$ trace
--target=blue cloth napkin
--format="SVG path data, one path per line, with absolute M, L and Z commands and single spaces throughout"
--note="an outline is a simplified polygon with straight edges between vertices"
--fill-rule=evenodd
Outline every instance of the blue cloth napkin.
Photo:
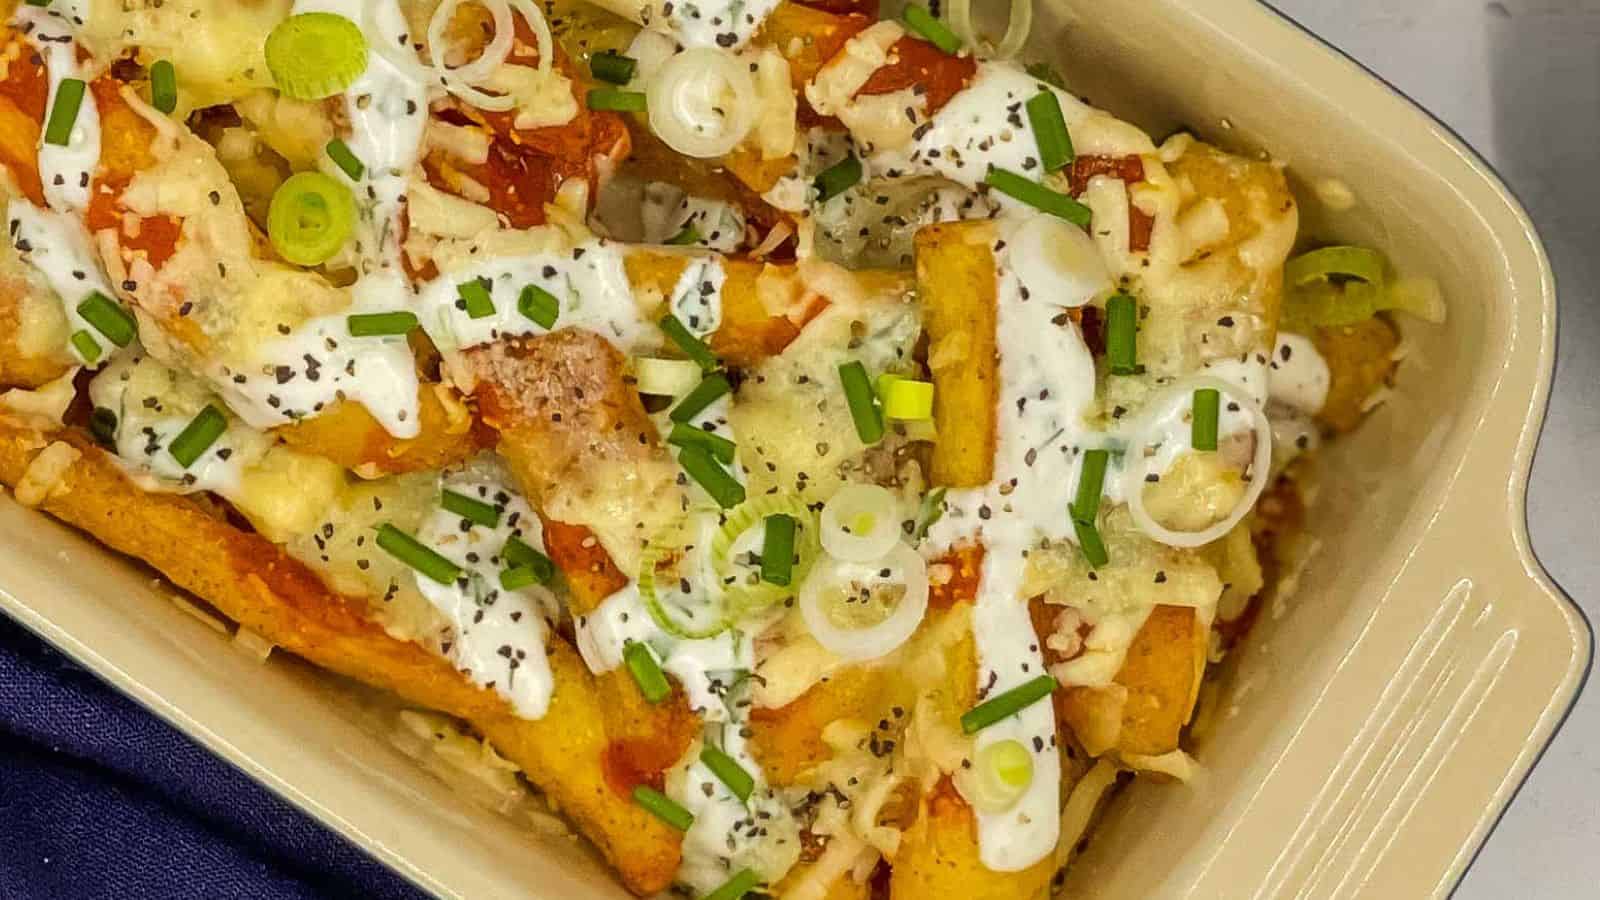
M 0 898 L 7 900 L 160 900 L 248 898 L 421 898 L 414 887 L 86 672 L 0 614 Z

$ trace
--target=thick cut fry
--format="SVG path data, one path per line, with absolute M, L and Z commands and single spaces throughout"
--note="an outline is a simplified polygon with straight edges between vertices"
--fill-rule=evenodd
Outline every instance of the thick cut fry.
M 780 709 L 754 709 L 750 718 L 751 746 L 769 781 L 778 785 L 791 785 L 807 770 L 831 758 L 833 752 L 822 739 L 823 729 L 837 720 L 850 718 L 872 721 L 878 720 L 886 685 L 883 671 L 852 665 L 836 673 Z
M 1328 396 L 1317 419 L 1320 424 L 1341 433 L 1353 430 L 1365 416 L 1369 399 L 1387 383 L 1397 365 L 1393 355 L 1400 341 L 1394 328 L 1386 319 L 1375 317 L 1354 325 L 1318 328 L 1313 340 L 1329 368 L 1331 379 Z
M 717 357 L 734 366 L 749 367 L 783 351 L 799 334 L 801 327 L 814 312 L 799 288 L 794 266 L 739 259 L 725 259 L 721 262 L 725 278 L 721 291 L 721 318 L 718 327 L 707 339 Z M 669 298 L 694 255 L 638 248 L 628 254 L 625 261 L 628 277 L 637 293 Z
M 82 436 L 66 431 L 53 436 L 0 424 L 0 482 L 16 486 L 36 456 L 55 439 L 69 442 L 83 454 L 64 474 L 41 507 L 48 513 L 84 530 L 116 550 L 148 562 L 175 584 L 200 596 L 242 626 L 321 667 L 394 692 L 407 701 L 467 719 L 560 805 L 619 871 L 630 888 L 645 895 L 668 887 L 679 860 L 678 834 L 609 788 L 602 765 L 606 736 L 601 702 L 577 652 L 558 639 L 551 642 L 549 656 L 556 688 L 546 717 L 536 722 L 518 718 L 498 695 L 469 683 L 445 661 L 414 644 L 393 639 L 363 615 L 365 600 L 332 593 L 311 570 L 262 537 L 241 531 L 210 514 L 192 500 L 174 495 L 144 493 L 125 478 L 119 465 Z
M 1091 755 L 1099 755 L 1112 749 L 1131 754 L 1158 755 L 1178 749 L 1181 731 L 1191 716 L 1205 662 L 1206 634 L 1192 607 L 1156 606 L 1131 644 L 1113 685 L 1103 688 L 1073 686 L 1060 694 L 1057 706 L 1063 719 Z
M 448 403 L 440 397 L 441 386 L 424 384 L 420 391 L 420 435 L 412 439 L 398 439 L 389 434 L 360 403 L 340 403 L 317 416 L 274 431 L 287 446 L 306 452 L 322 456 L 366 477 L 436 469 L 464 461 L 494 443 L 493 431 L 477 422 L 471 412 L 450 393 Z
M 892 871 L 890 900 L 924 900 L 941 896 L 969 900 L 1045 900 L 1054 871 L 1054 858 L 1049 855 L 1036 864 L 1019 872 L 995 872 L 986 867 L 980 859 L 974 814 L 946 778 L 925 798 L 917 822 L 904 837 Z
M 939 435 L 933 450 L 930 473 L 933 484 L 969 488 L 986 484 L 992 476 L 997 437 L 998 358 L 996 328 L 998 290 L 993 252 L 995 229 L 991 222 L 942 223 L 922 229 L 916 236 L 916 277 L 929 344 L 928 363 L 936 386 L 934 416 Z
M 0 90 L 0 165 L 9 175 L 14 189 L 37 205 L 43 205 L 44 201 L 38 166 L 38 141 L 45 113 L 48 87 L 43 60 L 21 33 L 6 27 L 0 34 Z
M 38 296 L 20 271 L 22 264 L 13 254 L 0 260 L 0 388 L 20 387 L 32 389 L 60 377 L 73 364 L 66 352 L 68 330 L 64 315 L 53 308 L 59 302 L 53 295 Z M 20 345 L 24 332 L 35 336 L 35 340 L 57 349 L 42 354 L 26 350 Z M 25 318 L 38 319 L 25 329 L 23 323 Z M 4 202 L 4 193 L 0 190 L 0 203 Z M 9 249 L 0 249 L 0 253 L 10 254 Z

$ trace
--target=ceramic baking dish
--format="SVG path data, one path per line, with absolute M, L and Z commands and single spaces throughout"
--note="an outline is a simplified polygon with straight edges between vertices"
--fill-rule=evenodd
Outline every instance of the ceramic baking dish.
M 1310 235 L 1370 243 L 1388 249 L 1402 270 L 1435 274 L 1451 303 L 1447 327 L 1408 329 L 1410 352 L 1395 393 L 1364 428 L 1327 454 L 1323 488 L 1311 521 L 1322 542 L 1292 601 L 1271 610 L 1223 673 L 1220 712 L 1197 752 L 1207 774 L 1191 787 L 1136 784 L 1116 805 L 1068 881 L 1068 895 L 1106 897 L 1424 897 L 1447 894 L 1569 708 L 1591 657 L 1587 625 L 1544 576 L 1527 548 L 1524 488 L 1552 371 L 1555 320 L 1553 278 L 1528 217 L 1491 171 L 1451 134 L 1386 86 L 1254 0 L 1040 0 L 1034 52 L 1061 64 L 1075 90 L 1160 134 L 1182 124 L 1234 150 L 1265 150 L 1292 165 Z M 614 898 L 625 896 L 602 867 L 573 839 L 530 831 L 466 802 L 375 734 L 353 689 L 278 654 L 265 667 L 175 605 L 150 574 L 5 499 L 0 513 L 0 607 L 175 725 L 430 891 L 452 897 Z M 1314 186 L 1335 177 L 1355 193 L 1357 207 L 1336 215 L 1317 208 Z

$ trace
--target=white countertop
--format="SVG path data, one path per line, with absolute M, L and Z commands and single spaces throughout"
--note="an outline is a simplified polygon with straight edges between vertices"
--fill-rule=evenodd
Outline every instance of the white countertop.
M 1585 609 L 1591 621 L 1600 622 L 1600 378 L 1600 54 L 1600 0 L 1273 0 L 1273 4 L 1396 85 L 1455 129 L 1498 169 L 1533 215 L 1552 260 L 1558 280 L 1558 361 L 1554 390 L 1535 462 L 1528 500 L 1533 549 L 1553 577 Z M 1600 897 L 1600 690 L 1591 685 L 1474 863 L 1456 894 L 1457 899 Z

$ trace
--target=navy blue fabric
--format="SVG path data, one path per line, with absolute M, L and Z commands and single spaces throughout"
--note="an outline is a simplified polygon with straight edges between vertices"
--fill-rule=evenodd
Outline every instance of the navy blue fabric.
M 185 898 L 370 898 L 408 900 L 422 896 L 415 888 L 71 662 L 10 620 L 0 615 L 0 898 L 7 900 L 181 900 Z

